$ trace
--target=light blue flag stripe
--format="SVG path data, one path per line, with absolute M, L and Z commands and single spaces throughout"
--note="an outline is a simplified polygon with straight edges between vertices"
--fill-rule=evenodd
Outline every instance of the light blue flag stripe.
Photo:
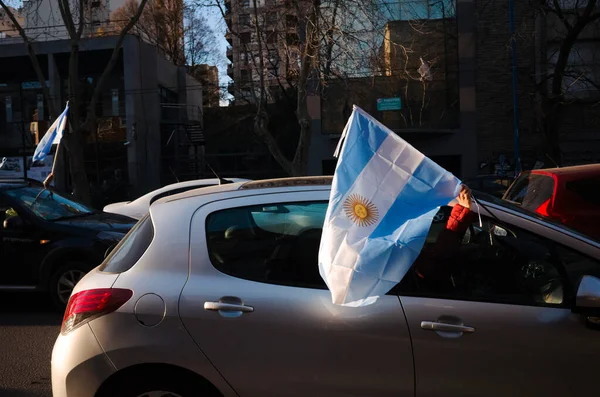
M 38 144 L 34 153 L 33 157 L 33 161 L 42 161 L 50 152 L 53 144 L 58 143 L 62 137 L 63 131 L 66 123 L 66 119 L 69 108 L 68 103 L 64 110 L 61 114 L 54 122 L 50 127 L 42 139 Z

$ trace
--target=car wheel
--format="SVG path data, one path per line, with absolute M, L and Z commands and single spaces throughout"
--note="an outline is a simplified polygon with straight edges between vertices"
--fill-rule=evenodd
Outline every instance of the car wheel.
M 166 378 L 164 375 L 157 378 L 151 378 L 147 377 L 143 378 L 133 377 L 135 378 L 125 380 L 125 384 L 122 383 L 112 390 L 98 394 L 103 397 L 107 396 L 114 397 L 195 397 L 199 396 L 208 397 L 216 397 L 220 395 L 212 390 L 192 381 L 186 377 L 182 379 L 177 377 L 172 377 Z
M 49 290 L 50 293 L 55 306 L 59 309 L 64 310 L 68 302 L 70 296 L 75 286 L 85 275 L 91 268 L 91 267 L 82 263 L 68 263 L 55 271 L 50 279 Z

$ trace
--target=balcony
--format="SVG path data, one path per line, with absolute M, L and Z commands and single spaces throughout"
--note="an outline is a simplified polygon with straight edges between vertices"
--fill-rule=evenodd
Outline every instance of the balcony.
M 225 38 L 231 47 L 233 44 L 233 35 L 231 31 L 227 30 L 225 34 Z
M 228 64 L 227 67 L 227 75 L 231 78 L 233 79 L 234 77 L 234 69 L 233 64 Z
M 228 93 L 234 96 L 235 96 L 235 91 L 236 93 L 235 86 L 235 82 L 229 82 L 227 88 Z
M 230 47 L 226 49 L 226 56 L 230 62 L 233 62 L 233 49 Z

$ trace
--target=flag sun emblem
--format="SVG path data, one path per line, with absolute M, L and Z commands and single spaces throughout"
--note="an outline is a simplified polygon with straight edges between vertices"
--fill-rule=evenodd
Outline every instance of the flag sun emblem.
M 346 214 L 353 222 L 359 226 L 369 226 L 375 223 L 378 218 L 378 211 L 375 205 L 365 198 L 357 194 L 352 194 L 344 201 L 344 205 L 343 207 Z

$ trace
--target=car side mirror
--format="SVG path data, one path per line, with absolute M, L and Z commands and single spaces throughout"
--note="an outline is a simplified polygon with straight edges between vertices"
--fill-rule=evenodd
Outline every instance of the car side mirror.
M 578 313 L 585 314 L 592 316 L 600 316 L 600 279 L 585 274 L 581 280 L 577 292 L 574 312 Z
M 11 216 L 5 219 L 3 225 L 4 229 L 8 229 L 12 230 L 21 229 L 23 226 L 23 221 L 20 216 L 14 215 L 16 216 Z

